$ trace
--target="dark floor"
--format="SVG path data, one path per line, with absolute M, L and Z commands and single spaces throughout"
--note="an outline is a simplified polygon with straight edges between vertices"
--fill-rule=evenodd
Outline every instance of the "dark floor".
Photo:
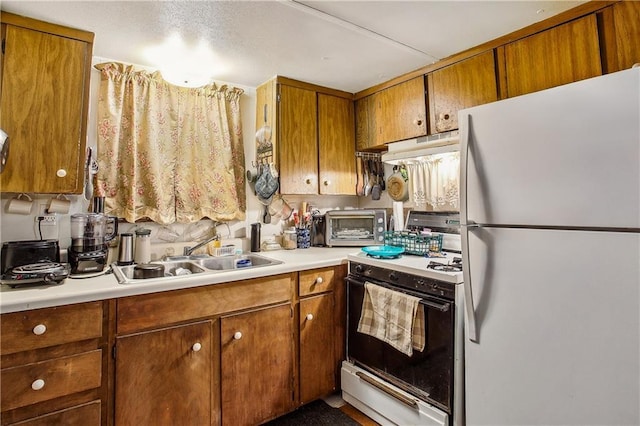
M 364 414 L 351 405 L 344 403 L 346 404 L 339 409 L 346 414 L 352 419 L 357 422 L 361 426 L 380 426 L 378 423 L 369 418 Z
M 366 426 L 379 426 L 378 424 L 350 405 L 346 404 L 339 408 L 335 408 L 329 405 L 323 400 L 317 400 L 301 407 L 293 412 L 267 423 L 263 426 Z

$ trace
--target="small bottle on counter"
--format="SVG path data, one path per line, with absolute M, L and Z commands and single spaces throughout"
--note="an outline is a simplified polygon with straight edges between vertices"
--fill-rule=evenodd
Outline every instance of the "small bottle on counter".
M 135 245 L 135 251 L 134 260 L 136 264 L 145 264 L 150 262 L 150 258 L 151 250 L 150 245 L 151 237 L 150 239 L 151 230 L 149 229 L 142 228 L 135 231 L 136 236 Z

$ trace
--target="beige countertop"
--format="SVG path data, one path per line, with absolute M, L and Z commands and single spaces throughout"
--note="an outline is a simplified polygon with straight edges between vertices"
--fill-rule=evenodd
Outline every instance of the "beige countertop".
M 120 284 L 113 274 L 81 279 L 68 278 L 61 284 L 14 288 L 4 285 L 0 286 L 0 313 L 5 313 L 107 299 L 194 287 L 249 279 L 298 271 L 346 264 L 348 255 L 356 253 L 361 249 L 356 247 L 340 248 L 329 248 L 313 247 L 308 249 L 284 250 L 261 252 L 256 254 L 284 262 L 277 265 L 217 272 L 213 273 L 188 275 L 156 280 L 149 280 L 128 284 Z

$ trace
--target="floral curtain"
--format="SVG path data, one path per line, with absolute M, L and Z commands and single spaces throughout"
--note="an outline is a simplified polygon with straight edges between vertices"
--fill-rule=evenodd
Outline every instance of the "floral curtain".
M 147 218 L 161 224 L 194 222 L 206 217 L 218 221 L 244 220 L 246 209 L 244 155 L 240 114 L 240 101 L 241 89 L 212 85 L 196 88 L 187 88 L 172 85 L 163 80 L 160 74 L 134 70 L 132 66 L 116 63 L 97 65 L 102 74 L 98 103 L 98 156 L 97 195 L 105 197 L 105 213 L 123 218 L 129 222 Z
M 459 152 L 447 153 L 432 155 L 421 161 L 407 164 L 409 179 L 409 189 L 410 199 L 414 202 L 416 210 L 425 210 L 429 209 L 435 211 L 451 211 L 459 210 L 459 184 L 460 156 Z

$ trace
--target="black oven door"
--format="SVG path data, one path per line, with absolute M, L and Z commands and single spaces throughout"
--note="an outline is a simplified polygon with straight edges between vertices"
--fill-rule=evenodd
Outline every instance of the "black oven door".
M 455 304 L 451 301 L 431 296 L 413 293 L 389 284 L 368 279 L 371 283 L 420 297 L 425 311 L 425 349 L 421 352 L 414 350 L 412 357 L 404 354 L 381 340 L 357 331 L 361 313 L 365 289 L 363 280 L 351 275 L 346 278 L 348 299 L 348 315 L 347 354 L 350 361 L 375 374 L 422 400 L 426 401 L 452 415 L 453 393 L 454 339 L 454 318 Z

